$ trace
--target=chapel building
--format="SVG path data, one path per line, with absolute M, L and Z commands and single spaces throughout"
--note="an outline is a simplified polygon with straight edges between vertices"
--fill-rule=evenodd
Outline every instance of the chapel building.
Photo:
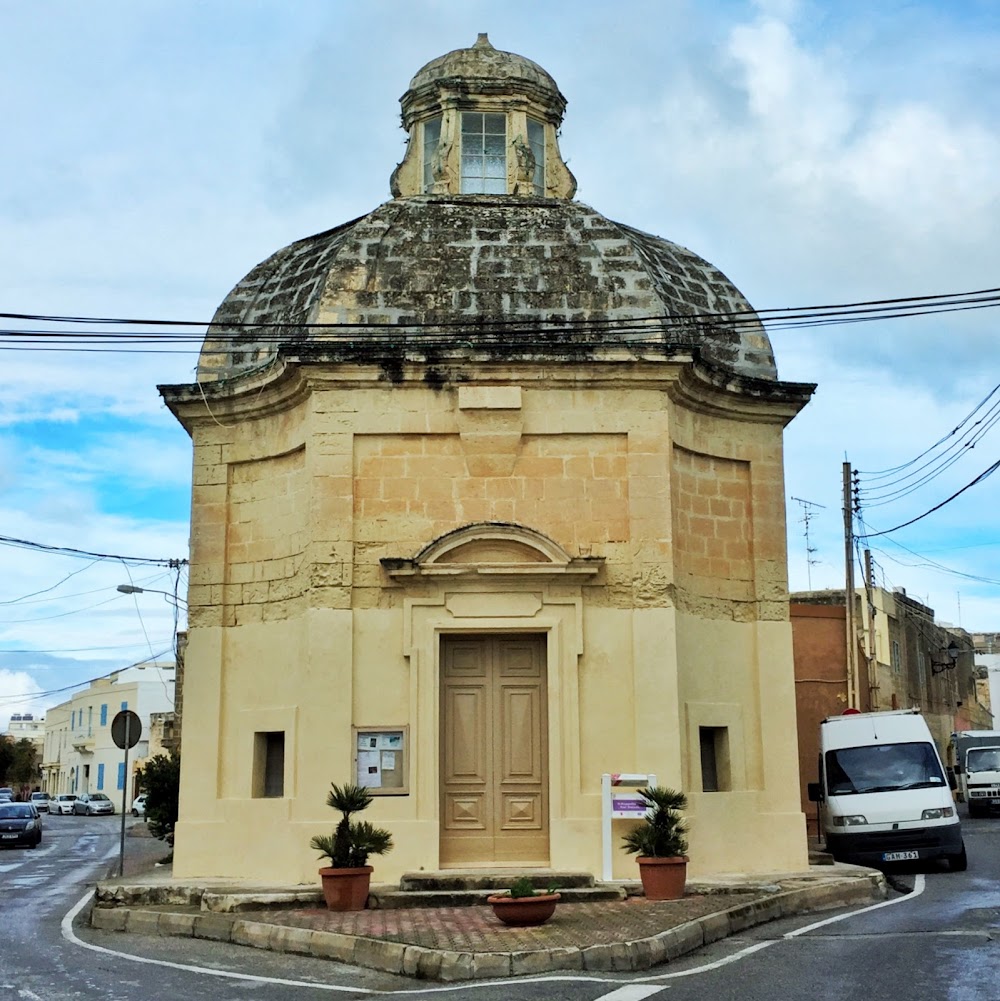
M 787 583 L 782 434 L 814 387 L 779 381 L 768 337 L 748 301 L 718 269 L 682 246 L 609 219 L 579 201 L 556 137 L 567 104 L 551 76 L 533 61 L 495 49 L 483 34 L 474 45 L 434 59 L 417 73 L 400 102 L 409 146 L 391 177 L 391 199 L 362 217 L 284 247 L 251 271 L 222 302 L 205 339 L 195 384 L 159 387 L 165 402 L 192 437 L 194 465 L 180 813 L 175 842 L 174 874 L 314 883 L 320 862 L 308 842 L 338 819 L 324 803 L 331 782 L 362 781 L 377 797 L 364 818 L 393 831 L 395 850 L 372 861 L 381 882 L 415 869 L 534 867 L 602 872 L 602 774 L 644 773 L 689 795 L 691 874 L 804 869 L 807 863 L 805 824 L 799 801 L 794 683 Z M 635 862 L 619 849 L 623 820 L 615 824 L 614 877 L 635 878 Z

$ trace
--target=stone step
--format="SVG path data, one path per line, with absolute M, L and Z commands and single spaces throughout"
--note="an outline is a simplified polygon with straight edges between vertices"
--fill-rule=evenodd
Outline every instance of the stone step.
M 561 892 L 566 889 L 594 887 L 595 883 L 593 875 L 588 872 L 532 868 L 534 869 L 508 869 L 488 871 L 480 870 L 455 870 L 419 871 L 404 873 L 400 880 L 399 888 L 401 892 L 496 890 L 507 889 L 515 879 L 528 878 L 535 889 L 546 890 L 552 885 Z
M 484 889 L 412 890 L 403 891 L 392 888 L 373 887 L 369 893 L 368 909 L 398 909 L 478 906 L 486 904 L 488 897 L 497 890 L 488 888 Z M 560 904 L 623 900 L 627 895 L 622 887 L 605 884 L 588 887 L 558 887 L 561 897 Z

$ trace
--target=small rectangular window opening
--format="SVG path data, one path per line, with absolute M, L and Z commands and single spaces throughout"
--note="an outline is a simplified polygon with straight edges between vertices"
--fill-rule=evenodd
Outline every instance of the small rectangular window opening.
M 507 194 L 507 153 L 506 118 L 505 114 L 471 112 L 463 112 L 462 117 L 461 156 L 461 193 Z
M 434 173 L 434 166 L 440 138 L 442 120 L 440 116 L 423 123 L 422 165 L 423 169 L 423 191 L 427 193 L 432 191 L 432 187 L 435 180 Z
M 545 152 L 544 127 L 542 123 L 528 117 L 527 122 L 528 141 L 534 157 L 535 163 L 533 179 L 533 194 L 540 196 L 545 196 Z
M 253 797 L 258 798 L 281 798 L 284 794 L 284 773 L 285 735 L 284 731 L 272 731 L 255 733 L 253 780 Z
M 728 740 L 728 727 L 699 727 L 700 754 L 703 792 L 727 791 L 731 788 L 729 747 Z

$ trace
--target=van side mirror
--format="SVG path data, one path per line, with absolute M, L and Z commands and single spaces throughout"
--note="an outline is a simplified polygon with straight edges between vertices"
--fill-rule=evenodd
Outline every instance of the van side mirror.
M 818 782 L 809 782 L 807 785 L 807 789 L 808 799 L 812 802 L 821 802 L 823 798 L 820 783 Z
M 947 774 L 949 787 L 953 791 L 957 790 L 958 786 L 955 771 L 948 767 Z

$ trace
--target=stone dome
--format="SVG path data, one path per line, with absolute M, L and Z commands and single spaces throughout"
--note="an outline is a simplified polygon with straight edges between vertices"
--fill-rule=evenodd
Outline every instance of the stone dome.
M 239 282 L 217 310 L 202 350 L 198 373 L 199 381 L 230 378 L 268 363 L 277 353 L 279 341 L 299 344 L 346 336 L 328 325 L 351 324 L 350 338 L 383 337 L 387 326 L 403 333 L 436 325 L 441 336 L 464 340 L 463 331 L 481 330 L 484 324 L 520 324 L 529 331 L 563 323 L 565 344 L 581 323 L 606 325 L 608 339 L 615 336 L 615 325 L 649 317 L 643 336 L 656 335 L 666 344 L 696 345 L 704 358 L 741 376 L 775 381 L 777 375 L 769 338 L 743 295 L 718 269 L 686 248 L 609 219 L 578 201 L 507 196 L 419 196 L 390 200 L 358 220 L 290 244 L 261 263 Z M 717 314 L 743 314 L 738 323 L 719 321 Z
M 741 376 L 775 380 L 777 375 L 768 335 L 740 291 L 711 264 L 679 245 L 613 221 L 574 199 L 575 181 L 558 153 L 557 130 L 566 102 L 549 73 L 528 58 L 495 49 L 484 34 L 474 45 L 431 60 L 416 74 L 401 101 L 410 142 L 390 185 L 396 197 L 363 217 L 280 249 L 239 282 L 217 310 L 203 347 L 198 370 L 199 381 L 226 379 L 271 362 L 281 343 L 301 344 L 347 339 L 354 343 L 387 339 L 387 327 L 396 340 L 432 332 L 440 343 L 460 345 L 488 333 L 496 344 L 557 343 L 565 350 L 642 336 L 665 346 L 697 347 L 703 357 Z
M 428 62 L 414 76 L 407 91 L 401 99 L 404 127 L 409 127 L 414 109 L 443 88 L 474 91 L 480 93 L 492 91 L 530 96 L 549 107 L 553 116 L 561 121 L 566 105 L 566 99 L 549 73 L 535 62 L 517 54 L 494 48 L 485 33 L 481 33 L 472 47 L 453 50 Z

